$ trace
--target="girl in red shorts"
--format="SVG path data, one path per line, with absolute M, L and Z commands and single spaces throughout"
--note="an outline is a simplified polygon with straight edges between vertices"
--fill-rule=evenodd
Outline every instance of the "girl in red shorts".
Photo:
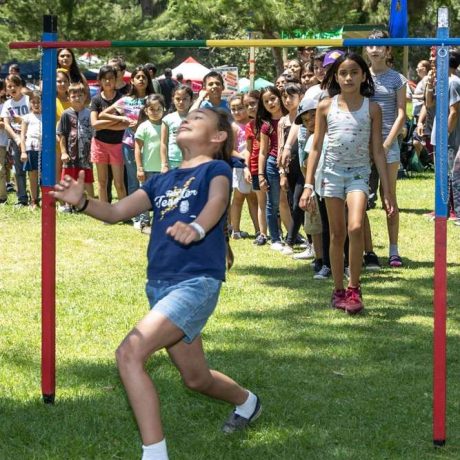
M 101 92 L 92 98 L 90 108 L 91 116 L 91 124 L 95 132 L 94 136 L 91 143 L 91 160 L 96 166 L 98 181 L 98 194 L 101 201 L 108 202 L 107 188 L 109 168 L 110 167 L 112 171 L 113 179 L 119 201 L 126 196 L 126 192 L 124 184 L 123 175 L 124 166 L 122 152 L 122 142 L 124 131 L 128 125 L 127 123 L 118 121 L 99 119 L 99 114 L 104 110 L 112 105 L 123 95 L 115 89 L 116 81 L 116 72 L 114 68 L 110 66 L 102 66 L 97 77 L 101 87 Z

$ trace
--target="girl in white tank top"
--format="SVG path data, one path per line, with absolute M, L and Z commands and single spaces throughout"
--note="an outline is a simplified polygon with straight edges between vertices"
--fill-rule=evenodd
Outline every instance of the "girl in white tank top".
M 324 135 L 328 134 L 328 144 L 325 154 L 321 194 L 325 199 L 331 234 L 330 257 L 334 286 L 331 302 L 331 306 L 351 314 L 359 313 L 363 308 L 360 284 L 360 277 L 363 253 L 363 220 L 367 204 L 369 165 L 369 143 L 372 142 L 373 159 L 381 176 L 384 195 L 384 200 L 388 216 L 393 213 L 393 199 L 388 193 L 388 181 L 381 132 L 381 111 L 377 104 L 368 101 L 374 90 L 369 68 L 361 56 L 354 53 L 347 53 L 337 59 L 328 70 L 323 85 L 328 91 L 331 98 L 322 100 L 318 105 L 314 138 L 308 161 L 305 188 L 299 205 L 314 212 L 314 178 L 323 144 Z M 345 291 L 343 278 L 344 268 L 343 248 L 347 230 L 345 212 L 348 212 L 349 248 L 349 262 L 350 276 L 348 286 Z

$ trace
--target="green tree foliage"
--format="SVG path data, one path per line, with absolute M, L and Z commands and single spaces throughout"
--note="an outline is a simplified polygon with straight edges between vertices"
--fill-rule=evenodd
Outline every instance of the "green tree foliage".
M 375 24 L 388 22 L 390 0 L 308 0 L 187 0 L 117 0 L 98 2 L 88 0 L 1 0 L 0 9 L 0 62 L 10 59 L 35 59 L 38 55 L 36 51 L 10 51 L 7 46 L 11 40 L 38 40 L 42 32 L 42 15 L 53 14 L 58 16 L 59 39 L 97 40 L 102 39 L 131 40 L 149 39 L 247 38 L 249 32 L 254 32 L 264 38 L 278 38 L 281 31 L 292 31 L 296 29 L 319 31 L 329 30 L 346 24 L 365 23 Z M 206 65 L 215 66 L 226 64 L 238 65 L 243 76 L 247 71 L 248 49 L 224 49 L 166 49 L 130 48 L 125 50 L 97 50 L 96 53 L 104 57 L 115 53 L 124 55 L 130 65 L 142 62 L 154 62 L 161 67 L 174 66 L 191 54 Z M 410 36 L 433 36 L 436 31 L 436 14 L 438 6 L 445 5 L 450 11 L 451 37 L 460 34 L 460 4 L 458 0 L 408 0 Z M 280 49 L 257 49 L 257 74 L 272 79 L 282 66 Z M 427 49 L 411 49 L 412 67 L 417 59 L 427 56 Z

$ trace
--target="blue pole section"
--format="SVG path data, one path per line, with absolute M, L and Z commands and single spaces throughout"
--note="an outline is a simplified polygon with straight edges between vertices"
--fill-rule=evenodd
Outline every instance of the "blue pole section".
M 448 189 L 447 185 L 448 171 L 447 160 L 448 140 L 448 121 L 449 99 L 449 51 L 447 46 L 437 47 L 436 54 L 436 135 L 435 176 L 435 215 L 441 217 L 447 217 Z M 443 39 L 448 37 L 449 33 L 448 25 L 444 27 L 439 27 L 437 33 L 437 37 Z
M 42 64 L 42 87 L 43 91 L 42 98 L 42 108 L 43 116 L 42 127 L 43 131 L 42 136 L 42 186 L 52 186 L 56 183 L 55 172 L 56 156 L 55 158 L 56 136 L 56 121 L 55 117 L 56 111 L 56 73 L 57 49 L 47 49 L 43 49 Z M 43 41 L 57 41 L 57 33 L 43 33 Z
M 442 39 L 439 35 L 435 38 L 404 38 L 372 39 L 343 39 L 343 47 L 349 47 L 370 46 L 375 45 L 375 40 L 379 40 L 379 45 L 384 46 L 434 46 L 460 46 L 460 37 L 450 38 L 446 37 Z

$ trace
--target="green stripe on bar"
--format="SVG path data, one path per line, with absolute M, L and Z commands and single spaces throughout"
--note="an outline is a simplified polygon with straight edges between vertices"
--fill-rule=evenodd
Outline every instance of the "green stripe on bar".
M 112 41 L 112 47 L 139 47 L 162 48 L 190 48 L 207 47 L 206 40 L 158 40 L 156 41 L 150 40 L 146 41 Z

